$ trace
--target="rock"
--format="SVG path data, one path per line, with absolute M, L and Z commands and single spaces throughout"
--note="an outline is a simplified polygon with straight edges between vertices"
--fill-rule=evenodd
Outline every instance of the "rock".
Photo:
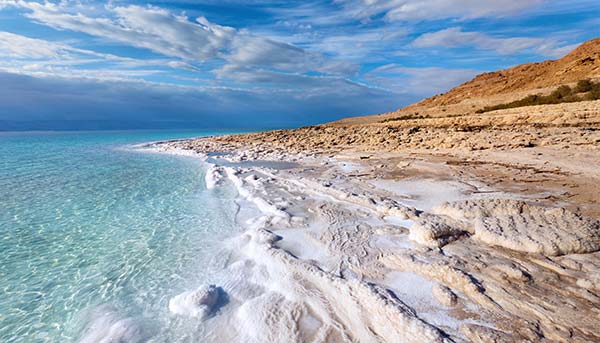
M 415 222 L 410 228 L 409 238 L 416 243 L 430 247 L 441 247 L 457 239 L 465 233 L 465 231 L 458 229 L 437 221 L 433 221 L 428 218 L 426 219 Z
M 479 325 L 473 324 L 463 324 L 460 328 L 461 333 L 463 333 L 471 343 L 497 343 L 514 342 L 518 341 L 517 337 L 491 328 Z
M 190 291 L 182 293 L 172 298 L 169 302 L 169 310 L 175 314 L 199 318 L 202 320 L 206 319 L 213 311 L 220 298 L 220 294 L 224 291 L 221 288 L 214 285 L 205 285 L 194 291 Z
M 456 305 L 459 298 L 453 293 L 451 289 L 447 287 L 440 284 L 435 284 L 432 289 L 432 293 L 438 302 L 444 306 L 448 307 L 452 307 Z
M 578 286 L 588 290 L 591 291 L 595 292 L 600 291 L 600 273 L 589 273 L 586 278 L 582 278 L 578 279 L 576 283 Z
M 480 199 L 474 200 L 460 201 L 439 206 L 433 210 L 434 214 L 447 216 L 458 222 L 464 222 L 464 229 L 472 233 L 474 238 L 489 245 L 498 246 L 517 251 L 542 254 L 548 256 L 555 256 L 579 253 L 592 253 L 600 250 L 600 223 L 591 219 L 583 217 L 563 208 L 550 208 L 529 204 L 523 201 L 511 199 Z M 433 231 L 436 239 L 437 231 Z
M 497 264 L 489 267 L 492 275 L 496 275 L 498 278 L 509 279 L 516 281 L 523 282 L 528 282 L 531 280 L 531 276 L 525 271 L 518 267 L 513 264 Z

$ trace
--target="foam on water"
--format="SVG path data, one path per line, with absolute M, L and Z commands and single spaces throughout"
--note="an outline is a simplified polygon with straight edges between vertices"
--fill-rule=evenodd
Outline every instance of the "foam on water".
M 145 336 L 144 331 L 140 324 L 133 318 L 123 318 L 113 309 L 109 306 L 99 306 L 92 311 L 88 317 L 89 321 L 86 325 L 79 342 L 82 343 L 102 343 L 121 342 L 136 343 L 144 341 L 147 337 Z

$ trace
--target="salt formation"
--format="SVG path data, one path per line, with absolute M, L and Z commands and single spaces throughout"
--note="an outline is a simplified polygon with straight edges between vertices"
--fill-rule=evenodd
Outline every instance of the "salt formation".
M 470 275 L 455 267 L 446 264 L 430 263 L 426 261 L 420 261 L 415 256 L 404 254 L 389 254 L 381 257 L 381 262 L 386 266 L 392 269 L 412 272 L 432 280 L 434 280 L 450 288 L 455 289 L 475 300 L 479 303 L 492 307 L 498 306 L 485 294 L 485 289 L 481 286 L 479 282 Z
M 281 238 L 268 229 L 277 227 L 284 231 L 291 225 L 298 224 L 293 220 L 273 220 L 284 218 L 295 218 L 277 206 L 278 202 L 268 202 L 262 197 L 267 194 L 273 199 L 277 195 L 281 195 L 282 189 L 266 189 L 261 176 L 255 173 L 245 173 L 232 168 L 225 168 L 226 175 L 236 187 L 243 203 L 249 202 L 256 206 L 258 217 L 245 221 L 249 228 L 235 241 L 233 250 L 241 255 L 242 260 L 231 265 L 231 275 L 245 275 L 240 279 L 224 285 L 233 302 L 241 304 L 234 313 L 242 342 L 284 341 L 305 342 L 452 342 L 444 332 L 419 318 L 413 309 L 382 287 L 355 277 L 347 277 L 325 271 L 316 261 L 304 260 L 284 249 L 280 245 Z M 331 240 L 332 244 L 326 247 L 331 251 L 344 250 L 343 255 L 361 255 L 360 251 L 350 251 L 352 247 L 363 250 L 367 247 L 372 229 L 367 226 L 355 226 L 347 231 L 341 226 L 331 224 L 328 230 L 322 231 L 319 240 Z M 353 214 L 342 215 L 332 208 L 320 209 L 318 217 L 332 215 L 329 221 L 343 225 L 345 216 L 351 221 Z M 344 269 L 365 260 L 351 258 L 346 261 L 340 259 Z M 241 273 L 237 268 L 241 266 L 245 269 Z M 294 188 L 301 185 L 287 184 Z M 338 246 L 341 242 L 352 243 Z
M 198 152 L 193 150 L 176 147 L 175 145 L 168 142 L 158 142 L 156 143 L 146 143 L 137 145 L 133 145 L 132 148 L 140 149 L 146 152 L 161 153 L 166 153 L 172 155 L 191 157 L 198 158 L 204 160 L 206 160 L 208 156 L 204 153 Z
M 212 189 L 216 187 L 219 183 L 223 177 L 220 167 L 211 164 L 206 170 L 205 179 L 206 188 L 208 189 Z
M 247 189 L 242 179 L 238 177 L 238 171 L 232 168 L 226 167 L 224 169 L 226 173 L 229 180 L 233 183 L 241 197 L 253 203 L 261 212 L 265 214 L 273 217 L 278 220 L 290 220 L 289 214 L 284 211 L 280 209 L 263 198 L 255 195 Z M 255 185 L 260 185 L 259 181 L 254 180 Z
M 457 295 L 452 292 L 450 288 L 439 284 L 435 284 L 432 289 L 432 293 L 433 295 L 439 303 L 447 307 L 451 307 L 456 305 L 458 300 Z
M 510 334 L 506 333 L 487 327 L 479 325 L 473 324 L 465 324 L 461 326 L 461 332 L 468 338 L 470 342 L 477 343 L 494 343 L 513 342 L 517 340 L 517 338 Z
M 219 299 L 221 290 L 214 285 L 203 285 L 196 290 L 182 293 L 176 296 L 169 301 L 169 310 L 175 314 L 194 317 L 201 319 L 206 319 L 213 311 Z
M 393 176 L 373 159 L 366 163 L 374 170 L 368 176 L 345 170 L 319 158 L 306 158 L 306 168 L 274 171 L 260 168 L 223 168 L 223 173 L 238 190 L 240 210 L 237 221 L 246 229 L 242 235 L 231 240 L 224 280 L 219 280 L 231 300 L 225 315 L 214 318 L 229 336 L 218 341 L 267 342 L 542 342 L 597 342 L 599 337 L 597 311 L 599 284 L 600 253 L 574 254 L 597 251 L 599 247 L 598 223 L 563 209 L 551 209 L 516 200 L 490 199 L 501 193 L 469 184 L 467 188 L 472 192 L 441 206 L 413 208 L 399 189 L 396 195 L 364 182 L 373 177 Z M 232 151 L 233 156 L 242 156 L 240 152 L 217 145 L 209 151 Z M 393 274 L 402 276 L 401 282 L 388 276 Z M 433 204 L 440 200 L 432 192 Z M 419 292 L 402 292 L 408 289 Z
M 338 277 L 324 271 L 312 264 L 298 259 L 284 250 L 276 248 L 277 236 L 264 229 L 246 231 L 244 236 L 242 250 L 257 263 L 261 264 L 267 277 L 264 281 L 269 291 L 241 307 L 238 313 L 240 321 L 246 324 L 243 330 L 249 342 L 278 341 L 289 341 L 291 337 L 301 338 L 294 341 L 303 341 L 298 329 L 299 323 L 309 320 L 316 321 L 317 329 L 309 333 L 315 341 L 406 342 L 452 342 L 439 329 L 421 320 L 412 309 L 381 287 L 358 280 L 350 280 Z M 248 324 L 248 316 L 252 317 L 252 325 Z M 262 323 L 268 323 L 269 327 L 261 328 Z
M 426 216 L 424 215 L 410 227 L 410 231 L 409 238 L 419 244 L 432 247 L 438 247 L 443 246 L 461 237 L 466 233 L 462 230 L 455 228 L 440 221 L 440 218 L 436 221 L 429 217 L 435 217 L 433 216 Z
M 550 256 L 554 256 L 578 253 L 590 253 L 600 250 L 600 224 L 562 208 L 547 208 L 529 204 L 523 201 L 508 199 L 480 199 L 455 202 L 442 205 L 432 210 L 435 214 L 448 216 L 457 222 L 467 231 L 473 234 L 473 238 L 488 244 L 523 252 L 544 254 Z

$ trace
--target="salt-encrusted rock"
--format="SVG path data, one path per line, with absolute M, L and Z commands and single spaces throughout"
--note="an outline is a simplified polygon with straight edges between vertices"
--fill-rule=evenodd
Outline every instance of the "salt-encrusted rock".
M 414 223 L 410 228 L 409 238 L 413 241 L 419 244 L 431 247 L 441 247 L 457 239 L 465 233 L 463 230 L 457 229 L 438 221 L 432 221 L 428 219 L 426 220 L 420 220 Z
M 511 199 L 478 199 L 449 203 L 439 206 L 432 211 L 436 214 L 446 216 L 463 223 L 465 229 L 472 233 L 474 238 L 487 244 L 529 253 L 537 253 L 549 256 L 554 256 L 578 253 L 590 253 L 600 250 L 600 223 L 562 208 L 550 208 L 529 204 L 523 201 Z
M 498 307 L 485 293 L 485 290 L 475 278 L 461 270 L 449 265 L 421 261 L 411 255 L 394 253 L 381 256 L 378 260 L 385 266 L 392 269 L 412 272 L 445 285 L 457 290 L 468 297 L 475 300 L 480 304 L 490 307 Z
M 460 328 L 461 333 L 472 343 L 498 343 L 513 342 L 518 341 L 517 337 L 507 333 L 487 327 L 479 325 L 473 324 L 463 324 Z
M 223 177 L 221 168 L 217 166 L 213 165 L 210 165 L 208 169 L 206 170 L 205 179 L 206 188 L 208 189 L 212 189 L 216 187 L 220 182 Z
M 577 280 L 576 284 L 580 287 L 584 288 L 591 291 L 600 291 L 600 273 L 589 273 L 586 278 L 581 278 Z
M 495 276 L 499 278 L 508 279 L 521 282 L 527 282 L 531 280 L 531 276 L 525 271 L 513 264 L 498 264 L 490 266 L 490 274 Z
M 204 285 L 194 291 L 190 291 L 179 294 L 170 300 L 169 305 L 169 310 L 175 314 L 189 316 L 204 319 L 213 312 L 214 308 L 218 301 L 222 290 L 214 285 Z
M 458 300 L 457 296 L 453 293 L 451 289 L 443 285 L 439 284 L 435 284 L 432 288 L 432 293 L 435 298 L 438 302 L 444 306 L 448 307 L 452 307 L 456 305 Z

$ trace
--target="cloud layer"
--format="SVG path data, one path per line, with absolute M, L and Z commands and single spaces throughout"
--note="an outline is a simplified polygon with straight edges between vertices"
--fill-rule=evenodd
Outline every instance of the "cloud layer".
M 387 21 L 412 21 L 451 18 L 469 19 L 485 17 L 499 17 L 517 14 L 541 4 L 543 0 L 531 0 L 527 1 L 517 0 L 351 0 L 346 2 L 348 8 L 352 9 L 357 17 L 362 18 L 371 18 L 379 15 L 383 15 Z
M 423 34 L 414 41 L 414 46 L 419 48 L 438 47 L 454 48 L 467 46 L 474 47 L 478 49 L 493 50 L 502 55 L 509 55 L 530 49 L 543 56 L 556 57 L 560 57 L 570 51 L 575 46 L 561 46 L 559 43 L 552 39 L 517 37 L 502 38 L 494 37 L 478 32 L 465 32 L 459 27 L 453 27 L 439 31 Z
M 35 122 L 77 122 L 98 120 L 126 126 L 181 125 L 185 124 L 234 126 L 242 123 L 292 125 L 330 120 L 344 116 L 388 111 L 424 97 L 445 91 L 479 72 L 496 69 L 523 62 L 561 56 L 590 36 L 590 28 L 596 24 L 594 5 L 587 0 L 574 1 L 567 18 L 565 6 L 549 5 L 543 1 L 355 0 L 310 1 L 297 3 L 268 0 L 249 2 L 234 0 L 219 2 L 210 0 L 198 5 L 179 2 L 158 6 L 126 2 L 49 2 L 0 0 L 0 69 L 2 84 L 11 85 L 0 90 L 0 131 L 8 123 L 35 127 Z M 563 23 L 553 30 L 539 19 L 554 15 Z

